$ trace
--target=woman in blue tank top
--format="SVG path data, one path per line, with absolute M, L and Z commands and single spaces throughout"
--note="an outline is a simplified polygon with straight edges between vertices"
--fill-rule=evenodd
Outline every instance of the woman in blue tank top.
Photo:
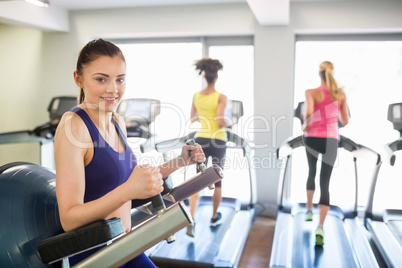
M 79 105 L 63 115 L 56 132 L 55 139 L 56 191 L 61 223 L 64 230 L 69 231 L 98 220 L 116 217 L 121 218 L 126 231 L 129 232 L 131 227 L 131 200 L 136 199 L 145 199 L 155 196 L 163 190 L 163 179 L 182 166 L 193 164 L 197 161 L 204 161 L 205 156 L 200 145 L 192 146 L 188 145 L 184 146 L 180 155 L 159 167 L 139 166 L 134 154 L 127 143 L 125 121 L 114 112 L 123 97 L 125 90 L 126 65 L 124 56 L 119 48 L 112 43 L 101 39 L 97 39 L 90 42 L 81 50 L 74 73 L 74 79 L 80 90 Z M 123 267 L 156 267 L 144 253 L 124 265 Z M 94 253 L 97 249 L 70 258 L 70 265 L 74 265 Z

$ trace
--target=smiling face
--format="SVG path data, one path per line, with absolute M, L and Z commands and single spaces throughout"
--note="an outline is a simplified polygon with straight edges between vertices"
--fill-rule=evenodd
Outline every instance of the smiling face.
M 85 94 L 84 104 L 94 105 L 98 109 L 107 112 L 113 112 L 121 100 L 125 92 L 126 85 L 125 81 L 126 77 L 126 66 L 125 61 L 121 58 L 116 56 L 112 57 L 106 56 L 100 56 L 91 62 L 83 68 L 82 75 L 78 75 L 77 72 L 74 72 L 75 83 L 84 90 Z

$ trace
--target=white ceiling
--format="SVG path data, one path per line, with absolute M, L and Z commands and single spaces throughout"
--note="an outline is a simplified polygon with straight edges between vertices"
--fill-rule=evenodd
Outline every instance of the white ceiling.
M 112 0 L 49 0 L 51 5 L 52 5 L 70 10 L 93 9 L 110 8 L 133 7 L 146 6 L 161 6 L 182 5 L 231 3 L 248 3 L 252 11 L 260 23 L 264 25 L 277 24 L 287 24 L 289 20 L 288 18 L 289 8 L 289 0 L 213 0 Z
M 23 0 L 0 0 L 0 23 L 12 24 L 13 25 L 36 28 L 47 31 L 55 31 L 68 32 L 69 28 L 69 20 L 68 11 L 73 10 L 113 8 L 135 7 L 146 6 L 161 6 L 184 5 L 207 4 L 247 3 L 258 21 L 262 25 L 283 25 L 289 22 L 289 0 L 49 0 L 50 3 L 48 8 L 42 8 L 27 3 Z M 304 0 L 292 0 L 295 1 L 306 1 Z
M 51 5 L 52 5 L 70 10 L 90 9 L 109 8 L 133 7 L 144 6 L 157 6 L 180 5 L 202 4 L 219 3 L 227 3 L 246 2 L 246 0 L 49 0 Z
M 251 2 L 248 0 L 49 0 L 51 5 L 64 8 L 68 10 L 92 9 L 107 8 L 131 7 L 146 6 L 158 6 L 181 5 L 206 4 L 221 3 L 242 3 Z M 292 2 L 325 1 L 343 1 L 341 0 L 289 0 Z M 278 2 L 282 0 L 263 0 L 257 1 L 253 0 L 252 2 Z
M 69 32 L 69 19 L 68 10 L 75 10 L 111 8 L 137 7 L 144 6 L 162 6 L 183 5 L 206 4 L 247 3 L 259 24 L 264 26 L 269 25 L 287 25 L 289 22 L 289 2 L 301 1 L 357 1 L 355 0 L 49 0 L 50 4 L 49 8 L 41 8 L 27 3 L 22 0 L 0 0 L 0 23 L 40 29 L 46 31 L 50 31 Z

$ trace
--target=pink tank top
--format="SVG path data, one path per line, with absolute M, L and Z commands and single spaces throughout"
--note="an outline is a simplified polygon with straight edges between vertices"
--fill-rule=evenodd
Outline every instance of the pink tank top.
M 324 96 L 323 101 L 318 104 L 314 105 L 314 111 L 311 118 L 308 130 L 304 135 L 307 137 L 332 138 L 339 140 L 338 125 L 338 117 L 340 108 L 337 101 L 333 100 L 328 89 L 324 87 L 318 87 L 323 92 Z

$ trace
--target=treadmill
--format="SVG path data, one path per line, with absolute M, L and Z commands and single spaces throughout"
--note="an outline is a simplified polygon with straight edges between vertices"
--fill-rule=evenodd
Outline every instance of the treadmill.
M 37 127 L 33 130 L 26 130 L 13 132 L 3 133 L 0 134 L 0 144 L 27 143 L 39 143 L 40 147 L 40 163 L 41 165 L 49 168 L 54 169 L 54 159 L 53 155 L 54 151 L 53 144 L 53 138 L 55 134 L 56 129 L 58 125 L 62 115 L 67 111 L 77 105 L 77 97 L 71 96 L 60 96 L 52 98 L 52 99 L 48 107 L 50 121 L 44 124 Z
M 250 192 L 250 200 L 244 204 L 239 199 L 233 198 L 223 197 L 219 207 L 223 221 L 221 225 L 214 227 L 210 227 L 209 222 L 212 212 L 212 201 L 210 196 L 201 196 L 198 205 L 194 218 L 196 223 L 195 228 L 195 238 L 187 236 L 185 228 L 176 233 L 176 241 L 173 245 L 163 241 L 147 252 L 150 258 L 159 268 L 170 267 L 213 267 L 226 268 L 237 267 L 239 261 L 253 221 L 255 217 L 256 192 L 255 185 L 255 178 L 251 168 L 249 168 Z M 249 161 L 253 152 L 247 141 L 241 137 L 229 131 L 228 136 L 227 150 L 236 149 L 242 149 L 243 153 L 243 157 Z M 182 147 L 188 139 L 192 139 L 196 133 L 194 132 L 178 139 L 161 142 L 156 144 L 155 149 L 159 152 L 166 153 L 174 149 L 178 149 Z M 233 123 L 237 123 L 237 121 L 243 114 L 243 109 L 241 101 L 229 100 L 227 107 L 232 110 L 225 115 L 231 114 L 231 119 Z
M 357 217 L 358 213 L 357 198 L 359 181 L 357 163 L 362 158 L 368 159 L 373 165 L 373 181 L 381 165 L 381 158 L 378 153 L 343 136 L 340 137 L 339 148 L 352 156 L 353 162 L 355 191 L 354 202 L 351 207 L 346 209 L 338 206 L 331 205 L 326 217 L 324 229 L 325 233 L 325 244 L 321 247 L 315 245 L 314 233 L 319 216 L 318 205 L 313 206 L 313 222 L 305 222 L 306 203 L 292 203 L 290 196 L 291 180 L 306 180 L 308 174 L 288 174 L 292 155 L 294 150 L 304 146 L 302 135 L 285 141 L 277 151 L 277 157 L 283 160 L 278 192 L 278 208 L 270 263 L 270 267 L 378 267 L 377 261 L 366 236 L 366 231 Z M 298 107 L 294 113 L 303 123 L 303 103 L 299 103 Z M 334 175 L 331 180 L 335 180 Z
M 370 192 L 369 201 L 365 215 L 365 226 L 370 231 L 373 243 L 378 250 L 384 262 L 387 267 L 402 267 L 402 200 L 400 194 L 400 183 L 396 181 L 400 179 L 400 172 L 401 162 L 396 153 L 402 149 L 402 103 L 389 104 L 388 111 L 388 120 L 393 123 L 393 128 L 400 132 L 400 138 L 393 142 L 386 145 L 386 159 L 377 180 L 373 181 Z M 382 199 L 374 197 L 376 193 L 384 186 L 390 202 L 375 206 L 375 205 L 385 201 L 386 197 L 382 195 Z M 399 191 L 390 192 L 393 187 L 398 187 Z M 395 183 L 391 183 L 390 180 L 394 180 Z M 396 163 L 397 158 L 399 161 Z

